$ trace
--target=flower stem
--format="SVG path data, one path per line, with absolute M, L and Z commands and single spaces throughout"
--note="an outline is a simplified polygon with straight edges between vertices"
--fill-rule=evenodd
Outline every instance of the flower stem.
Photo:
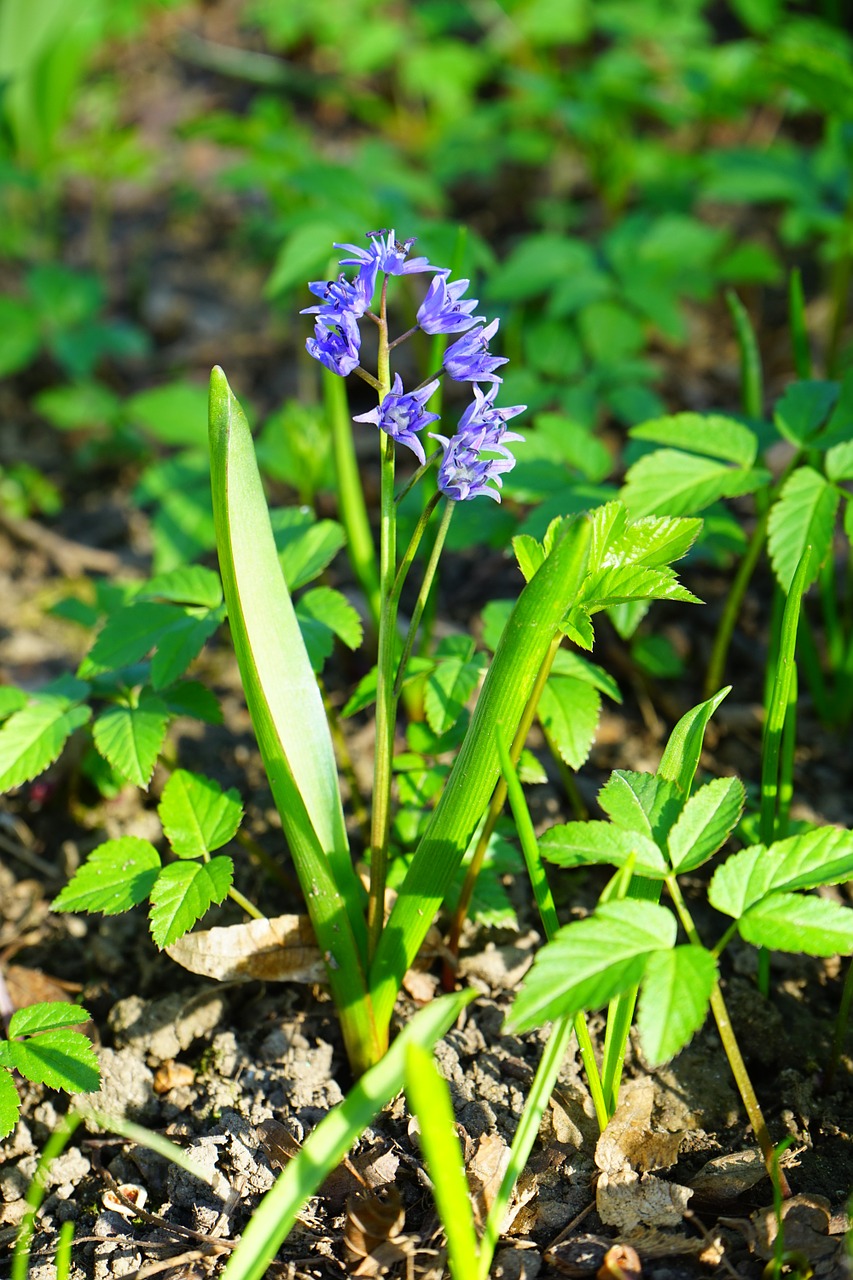
M 412 615 L 394 685 L 394 697 L 399 697 L 407 666 L 427 600 L 434 580 L 439 559 L 456 503 L 448 500 L 442 515 Z M 431 502 L 422 514 L 416 530 L 424 530 L 432 510 L 435 504 Z M 395 583 L 395 593 L 398 597 L 402 584 L 398 573 L 399 588 Z M 435 494 L 436 502 L 440 495 Z
M 398 645 L 394 588 L 396 573 L 396 506 L 394 498 L 394 475 L 395 463 L 394 440 L 383 432 L 381 444 L 380 511 L 380 585 L 381 607 L 378 639 L 376 725 L 369 897 L 368 904 L 368 955 L 372 959 L 383 928 L 385 887 L 387 875 L 388 843 L 396 703 L 394 692 L 394 666 Z M 382 284 L 377 367 L 380 403 L 390 388 L 390 367 L 386 305 L 387 276 Z

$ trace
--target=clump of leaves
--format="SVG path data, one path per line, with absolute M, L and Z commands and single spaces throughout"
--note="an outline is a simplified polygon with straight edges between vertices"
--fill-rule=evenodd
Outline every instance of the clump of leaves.
M 57 1001 L 31 1005 L 12 1014 L 8 1024 L 8 1039 L 0 1039 L 0 1140 L 10 1134 L 17 1123 L 20 1111 L 20 1101 L 14 1077 L 14 1071 L 32 1082 L 70 1093 L 96 1092 L 101 1085 L 97 1059 L 88 1037 L 76 1028 L 88 1021 L 88 1014 L 82 1006 Z

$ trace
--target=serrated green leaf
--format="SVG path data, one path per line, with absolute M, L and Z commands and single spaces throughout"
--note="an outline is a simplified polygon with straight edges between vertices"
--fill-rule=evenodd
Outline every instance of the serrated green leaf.
M 582 655 L 561 647 L 557 651 L 552 666 L 552 674 L 557 675 L 569 676 L 586 683 L 605 694 L 612 700 L 618 703 L 622 702 L 621 692 L 615 679 L 605 670 Z
M 146 789 L 164 741 L 170 717 L 168 708 L 162 698 L 147 689 L 142 689 L 136 705 L 114 704 L 106 708 L 95 721 L 93 727 L 93 741 L 98 752 L 120 773 L 132 783 Z
M 150 928 L 153 939 L 160 949 L 169 946 L 190 930 L 209 908 L 212 903 L 221 903 L 227 894 L 233 879 L 233 863 L 228 856 L 218 856 L 205 863 L 189 862 L 177 862 L 164 867 L 151 890 Z
M 853 878 L 853 832 L 827 826 L 789 837 L 773 844 L 769 848 L 759 845 L 743 850 L 729 857 L 715 872 L 709 887 L 709 900 L 717 910 L 736 918 L 769 893 L 808 889 L 845 882 Z
M 814 896 L 787 892 L 771 894 L 750 908 L 738 921 L 738 930 L 743 938 L 754 945 L 767 947 L 774 950 L 819 956 L 846 955 L 853 953 L 853 910 L 832 901 Z
M 847 440 L 830 448 L 825 455 L 825 463 L 826 473 L 829 479 L 835 482 L 853 479 L 853 440 Z
M 175 603 L 203 607 L 215 611 L 222 603 L 223 597 L 220 576 L 212 570 L 200 565 L 184 565 L 156 576 L 148 581 L 138 595 L 138 600 L 161 599 Z
M 185 611 L 178 605 L 148 600 L 138 601 L 134 600 L 119 609 L 109 617 L 79 669 L 81 675 L 87 676 L 101 671 L 120 668 L 136 663 L 152 650 L 172 626 L 179 625 L 185 620 Z
M 292 507 L 272 511 L 270 515 L 278 557 L 289 591 L 294 592 L 320 575 L 345 543 L 345 535 L 341 525 L 331 520 L 316 521 L 313 511 L 304 507 Z
M 526 581 L 529 582 L 544 561 L 546 553 L 543 547 L 536 538 L 526 534 L 516 536 L 512 540 L 513 550 L 520 569 Z
M 775 405 L 774 422 L 781 435 L 794 444 L 800 446 L 805 445 L 817 432 L 829 414 L 838 397 L 838 384 L 824 381 L 803 380 L 790 384 L 781 399 Z
M 674 571 L 669 568 L 651 568 L 640 565 L 619 565 L 591 574 L 582 591 L 584 607 L 591 613 L 626 602 L 662 599 L 694 603 L 701 603 L 698 598 L 680 583 Z
M 11 1134 L 17 1125 L 20 1113 L 20 1099 L 15 1082 L 10 1070 L 0 1066 L 0 1141 Z
M 671 516 L 647 516 L 628 522 L 622 532 L 608 547 L 600 568 L 606 567 L 609 562 L 641 564 L 649 568 L 662 567 L 682 558 L 692 547 L 703 526 L 703 519 Z
M 675 783 L 686 799 L 691 791 L 703 744 L 708 722 L 715 711 L 732 687 L 727 685 L 709 699 L 692 708 L 683 715 L 671 732 L 656 774 Z
M 178 682 L 161 691 L 160 695 L 172 717 L 187 716 L 212 724 L 221 724 L 223 720 L 223 713 L 217 697 L 209 688 L 198 681 L 191 680 Z
M 546 733 L 557 749 L 564 762 L 572 769 L 580 769 L 588 757 L 597 729 L 601 705 L 600 695 L 592 684 L 571 676 L 551 674 L 542 690 L 537 709 L 538 716 Z
M 127 910 L 147 899 L 159 873 L 161 864 L 158 851 L 146 840 L 131 835 L 105 842 L 94 850 L 53 902 L 51 908 L 57 911 L 98 911 L 107 914 L 117 914 Z
M 637 1023 L 644 1054 L 650 1067 L 657 1067 L 673 1058 L 692 1038 L 701 1027 L 707 1014 L 711 995 L 717 976 L 717 964 L 713 955 L 702 946 L 682 945 L 666 951 L 658 951 L 649 956 L 640 989 Z
M 561 1016 L 572 1017 L 581 1012 L 600 1008 L 617 995 L 637 985 L 641 981 L 649 955 L 659 950 L 672 948 L 678 927 L 672 913 L 658 904 L 647 901 L 624 899 L 599 906 L 593 916 L 564 927 L 539 951 L 507 1018 L 506 1029 L 512 1032 L 525 1031 Z
M 583 822 L 572 822 L 555 826 L 546 831 L 539 841 L 539 853 L 547 860 L 566 867 L 585 865 L 607 864 L 620 867 L 630 862 L 636 874 L 659 879 L 668 875 L 669 866 L 657 844 L 648 835 L 603 821 L 592 820 Z
M 87 1011 L 80 1005 L 67 1003 L 63 1001 L 51 1001 L 38 1003 L 15 1011 L 10 1018 L 8 1034 L 12 1038 L 49 1030 L 71 1027 L 88 1022 L 89 1017 Z
M 358 649 L 363 637 L 363 627 L 357 611 L 341 593 L 327 587 L 320 587 L 305 593 L 296 604 L 295 611 L 305 643 L 314 670 L 319 672 L 332 650 L 334 636 L 338 636 L 350 649 Z
M 733 463 L 745 468 L 751 467 L 757 458 L 758 440 L 754 432 L 737 420 L 717 414 L 702 414 L 685 412 L 652 420 L 632 427 L 629 433 L 633 438 L 644 440 Z
M 548 782 L 548 774 L 538 759 L 529 749 L 523 748 L 517 766 L 519 780 L 526 785 L 540 785 Z
M 58 681 L 30 697 L 29 703 L 11 714 L 0 729 L 0 792 L 5 792 L 35 778 L 57 759 L 71 734 L 89 721 L 92 710 L 86 705 L 75 705 L 91 691 L 87 683 L 69 678 L 64 681 Z
M 10 715 L 26 706 L 28 699 L 27 695 L 24 691 L 13 686 L 5 685 L 0 687 L 0 719 L 5 719 Z
M 97 1059 L 90 1041 L 83 1033 L 65 1029 L 48 1031 L 23 1041 L 17 1040 L 8 1043 L 7 1051 L 14 1067 L 30 1081 L 68 1092 L 96 1092 L 100 1086 L 100 1077 Z
M 232 788 L 225 792 L 213 779 L 178 768 L 172 775 L 163 790 L 158 812 L 165 833 L 175 854 L 181 858 L 196 858 L 223 846 L 236 834 L 243 816 L 243 810 L 238 792 Z
M 736 468 L 718 461 L 669 449 L 663 449 L 644 456 L 629 468 L 620 495 L 632 516 L 639 518 L 650 514 L 680 516 L 694 514 L 724 497 L 734 497 L 755 491 L 767 482 L 768 474 L 760 470 Z
M 768 525 L 768 550 L 778 582 L 785 591 L 789 589 L 798 565 L 807 547 L 812 549 L 810 564 L 804 587 L 806 590 L 815 580 L 819 570 L 830 549 L 840 494 L 837 488 L 811 467 L 803 466 L 793 472 L 784 485 L 778 500 L 771 509 Z
M 476 655 L 470 659 L 460 658 L 448 658 L 436 664 L 427 677 L 424 698 L 424 708 L 427 721 L 433 732 L 439 735 L 449 730 L 458 718 L 478 683 L 485 661 L 481 655 Z
M 157 647 L 151 662 L 151 682 L 154 689 L 160 690 L 174 683 L 186 670 L 202 649 L 206 641 L 217 629 L 225 617 L 224 605 L 215 610 L 202 613 L 186 609 L 183 619 L 177 621 L 158 638 Z
M 668 848 L 673 869 L 679 873 L 696 869 L 711 857 L 723 844 L 739 821 L 745 802 L 745 790 L 736 776 L 714 780 L 704 785 L 688 800 L 668 837 Z
M 634 831 L 647 835 L 656 841 L 664 842 L 670 829 L 680 813 L 683 798 L 676 783 L 653 774 L 616 770 L 598 794 L 598 803 L 611 820 L 626 831 Z

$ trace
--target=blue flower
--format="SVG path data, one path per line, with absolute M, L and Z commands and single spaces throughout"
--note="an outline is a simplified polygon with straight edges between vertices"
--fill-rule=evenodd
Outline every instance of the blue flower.
M 343 272 L 336 281 L 318 281 L 309 283 L 308 287 L 311 292 L 323 300 L 321 305 L 302 309 L 301 314 L 319 314 L 327 324 L 331 322 L 340 323 L 342 315 L 347 312 L 357 319 L 361 318 L 369 309 L 373 296 L 377 271 L 377 263 L 373 262 L 364 265 L 351 283 Z
M 415 242 L 415 237 L 401 242 L 396 241 L 395 231 L 391 229 L 366 233 L 369 241 L 369 250 L 364 250 L 350 244 L 335 243 L 334 247 L 348 251 L 352 256 L 339 260 L 340 265 L 354 265 L 361 266 L 375 263 L 378 270 L 390 275 L 412 274 L 437 269 L 431 265 L 425 257 L 418 257 L 407 261 L 409 251 Z
M 315 323 L 315 336 L 306 339 L 306 348 L 310 355 L 339 376 L 345 376 L 359 365 L 359 354 L 361 335 L 355 319 L 349 311 L 343 311 L 339 320 L 329 324 L 320 316 Z
M 422 444 L 415 433 L 421 430 L 430 423 L 438 420 L 439 414 L 424 412 L 424 406 L 440 384 L 437 378 L 414 392 L 404 394 L 402 381 L 399 374 L 395 374 L 393 387 L 378 406 L 369 412 L 354 417 L 354 421 L 373 423 L 396 441 L 405 445 L 413 451 L 423 466 L 425 462 L 425 454 Z
M 480 427 L 501 428 L 506 421 L 524 411 L 527 405 L 518 405 L 502 408 L 496 407 L 493 403 L 500 385 L 494 381 L 485 394 L 475 382 L 473 386 L 475 400 L 467 407 L 459 421 L 458 432 L 469 432 Z M 503 432 L 503 439 L 523 440 L 523 437 Z
M 417 319 L 421 329 L 432 335 L 462 332 L 484 318 L 470 315 L 477 306 L 477 300 L 459 301 L 470 283 L 467 279 L 448 283 L 449 272 L 442 271 L 433 278 L 423 302 L 417 313 Z
M 437 477 L 438 487 L 446 496 L 456 501 L 467 500 L 483 494 L 500 502 L 500 494 L 487 483 L 492 480 L 500 488 L 502 484 L 502 474 L 512 469 L 516 461 L 505 441 L 524 439 L 514 433 L 506 432 L 502 425 L 498 428 L 483 427 L 475 433 L 459 432 L 451 439 L 436 433 L 429 434 L 441 444 L 444 454 Z M 483 452 L 497 452 L 500 456 L 496 458 L 482 457 Z
M 443 367 L 450 377 L 459 381 L 488 381 L 497 383 L 503 381 L 494 371 L 501 365 L 508 362 L 507 358 L 492 356 L 488 349 L 488 343 L 497 330 L 499 322 L 496 318 L 487 326 L 478 325 L 465 334 L 450 346 L 444 354 Z

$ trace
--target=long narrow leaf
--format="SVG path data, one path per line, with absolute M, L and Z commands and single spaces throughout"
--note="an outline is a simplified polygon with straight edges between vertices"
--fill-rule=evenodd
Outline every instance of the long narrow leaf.
M 460 992 L 442 997 L 419 1011 L 406 1026 L 382 1060 L 368 1071 L 342 1102 L 325 1116 L 305 1141 L 301 1151 L 289 1162 L 273 1187 L 265 1196 L 253 1215 L 240 1244 L 226 1267 L 223 1280 L 259 1280 L 264 1276 L 280 1245 L 287 1236 L 304 1204 L 334 1169 L 374 1117 L 403 1087 L 407 1047 L 413 1043 L 429 1048 L 452 1027 L 462 1009 L 473 997 L 473 992 Z
M 551 642 L 578 593 L 587 562 L 591 524 L 585 519 L 573 523 L 524 589 L 506 625 L 452 773 L 420 843 L 384 931 L 369 976 L 378 1025 L 384 1026 L 390 1017 L 401 979 L 412 961 L 456 873 L 475 828 L 487 806 L 500 774 L 497 734 L 512 742 Z

